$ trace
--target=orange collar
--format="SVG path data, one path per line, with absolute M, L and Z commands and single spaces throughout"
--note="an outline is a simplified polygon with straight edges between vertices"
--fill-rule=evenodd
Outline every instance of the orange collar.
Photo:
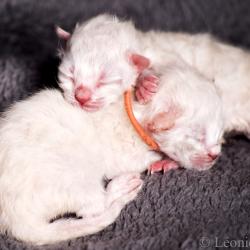
M 141 138 L 147 145 L 151 147 L 151 149 L 156 151 L 160 151 L 160 149 L 158 145 L 153 138 L 148 135 L 147 133 L 139 123 L 136 119 L 134 115 L 132 107 L 132 103 L 131 99 L 132 99 L 131 95 L 132 90 L 130 89 L 124 93 L 124 101 L 125 109 L 126 111 L 130 121 L 136 131 Z

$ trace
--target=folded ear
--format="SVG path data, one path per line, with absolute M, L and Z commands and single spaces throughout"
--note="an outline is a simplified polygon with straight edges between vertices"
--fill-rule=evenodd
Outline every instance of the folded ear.
M 161 132 L 173 128 L 178 117 L 180 117 L 181 113 L 182 113 L 180 109 L 175 107 L 171 107 L 167 112 L 162 112 L 155 115 L 152 120 L 147 123 L 147 128 L 150 132 L 155 133 Z
M 66 41 L 70 38 L 71 34 L 60 27 L 58 26 L 56 26 L 56 33 L 58 37 L 59 38 L 63 40 L 67 40 Z
M 150 60 L 148 58 L 138 54 L 133 54 L 133 53 L 129 55 L 129 58 L 132 63 L 137 69 L 140 74 L 142 71 L 150 66 Z

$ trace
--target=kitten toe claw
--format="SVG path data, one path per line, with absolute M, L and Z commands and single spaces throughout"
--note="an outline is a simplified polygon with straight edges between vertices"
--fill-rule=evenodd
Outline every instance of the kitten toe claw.
M 173 169 L 177 169 L 179 167 L 178 163 L 175 162 L 175 161 L 168 159 L 163 159 L 165 160 L 161 160 L 154 163 L 150 165 L 149 169 L 148 170 L 148 174 L 154 174 L 155 172 L 159 172 L 163 171 L 163 173 L 165 173 L 170 170 Z

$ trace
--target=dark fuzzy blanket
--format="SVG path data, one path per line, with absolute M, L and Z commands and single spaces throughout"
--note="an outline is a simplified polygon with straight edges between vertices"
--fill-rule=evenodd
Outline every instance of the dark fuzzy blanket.
M 224 147 L 222 156 L 213 169 L 205 172 L 199 172 L 183 170 L 171 171 L 164 175 L 158 174 L 151 176 L 144 176 L 145 182 L 144 187 L 138 198 L 124 209 L 116 222 L 98 234 L 73 240 L 52 246 L 44 247 L 39 249 L 188 249 L 213 249 L 220 246 L 232 246 L 232 249 L 238 249 L 240 245 L 250 245 L 250 143 L 243 135 L 229 139 Z M 25 98 L 43 87 L 56 87 L 56 76 L 58 61 L 56 54 L 58 43 L 54 30 L 54 25 L 58 24 L 71 31 L 76 21 L 84 20 L 103 12 L 115 13 L 123 17 L 132 18 L 136 23 L 137 27 L 145 30 L 150 29 L 173 30 L 193 32 L 209 32 L 226 41 L 239 46 L 250 48 L 250 1 L 246 0 L 143 0 L 48 0 L 44 1 L 28 0 L 0 0 L 0 109 L 4 111 L 12 102 Z M 3 234 L 0 238 L 0 249 L 38 249 L 17 241 Z

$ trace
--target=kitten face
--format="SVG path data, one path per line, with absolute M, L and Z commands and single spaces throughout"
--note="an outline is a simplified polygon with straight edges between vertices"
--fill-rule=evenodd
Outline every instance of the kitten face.
M 208 124 L 203 126 L 191 124 L 187 126 L 187 124 L 179 124 L 168 130 L 154 133 L 154 137 L 159 143 L 161 150 L 167 154 L 171 158 L 176 161 L 182 166 L 186 168 L 193 168 L 199 170 L 205 170 L 211 168 L 214 164 L 221 152 L 221 147 L 223 131 L 222 127 L 219 122 L 211 131 L 210 124 Z
M 147 105 L 144 120 L 144 126 L 152 135 L 158 143 L 162 151 L 185 168 L 193 168 L 199 170 L 204 170 L 210 168 L 215 162 L 221 151 L 222 138 L 224 130 L 224 119 L 222 111 L 222 101 L 212 82 L 185 64 L 176 63 L 164 69 L 165 73 L 161 76 L 159 90 L 153 98 L 151 103 Z
M 136 71 L 130 65 L 126 65 L 125 58 L 123 63 L 125 66 L 122 71 L 121 67 L 118 63 L 112 62 L 117 67 L 111 67 L 112 63 L 106 62 L 103 64 L 98 58 L 90 59 L 89 60 L 85 57 L 84 61 L 77 63 L 73 59 L 68 62 L 63 62 L 59 68 L 59 76 L 60 86 L 64 93 L 65 98 L 71 103 L 80 106 L 87 111 L 96 111 L 102 107 L 114 102 L 128 87 L 130 82 L 131 86 L 136 78 Z M 89 64 L 90 60 L 94 62 Z M 127 70 L 124 68 L 127 67 Z M 123 74 L 126 73 L 126 76 Z
M 66 48 L 62 53 L 63 55 L 61 64 L 59 67 L 59 84 L 63 91 L 66 99 L 70 102 L 79 106 L 88 111 L 95 111 L 117 100 L 125 90 L 134 85 L 139 72 L 149 65 L 148 60 L 142 56 L 136 54 L 137 44 L 135 36 L 135 30 L 132 24 L 128 22 L 120 22 L 112 17 L 103 15 L 92 19 L 88 22 L 76 27 L 72 35 L 65 35 L 65 31 L 61 29 L 57 29 L 57 33 L 60 38 L 67 39 L 67 44 Z M 137 56 L 134 60 L 134 55 Z

